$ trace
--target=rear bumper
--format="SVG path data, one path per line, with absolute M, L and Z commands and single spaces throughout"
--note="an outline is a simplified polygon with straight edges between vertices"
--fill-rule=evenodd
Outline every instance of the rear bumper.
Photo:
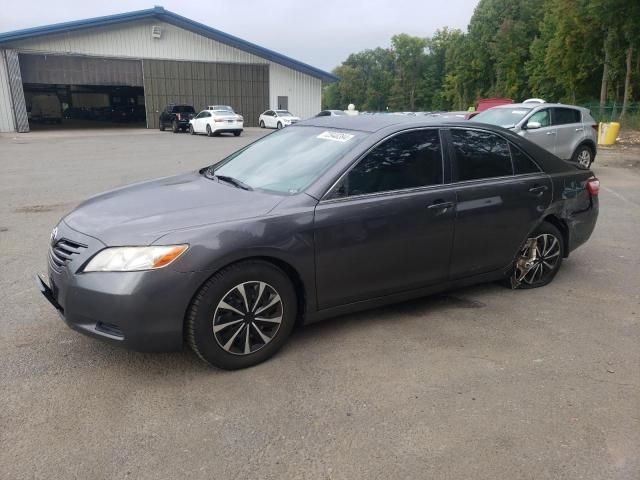
M 579 212 L 575 212 L 567 221 L 569 229 L 569 253 L 588 241 L 592 234 L 596 225 L 599 212 L 599 202 L 597 197 L 592 197 L 590 200 L 590 207 L 587 209 Z

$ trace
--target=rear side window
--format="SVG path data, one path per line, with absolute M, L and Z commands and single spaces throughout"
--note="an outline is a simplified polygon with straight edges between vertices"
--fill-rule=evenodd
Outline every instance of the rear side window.
M 579 111 L 575 109 L 567 108 L 553 108 L 553 124 L 556 125 L 570 124 L 577 123 L 581 123 L 581 115 Z
M 457 180 L 462 181 L 496 177 L 513 175 L 510 151 L 507 141 L 492 133 L 472 130 L 452 129 L 451 135 L 456 161 Z
M 541 171 L 537 164 L 532 160 L 517 147 L 509 142 L 509 146 L 513 163 L 513 167 L 516 175 L 523 174 L 533 173 L 537 173 Z
M 406 189 L 439 184 L 443 183 L 443 171 L 440 139 L 438 129 L 429 129 L 404 133 L 395 136 L 376 147 L 368 154 L 348 173 L 340 193 L 349 196 Z

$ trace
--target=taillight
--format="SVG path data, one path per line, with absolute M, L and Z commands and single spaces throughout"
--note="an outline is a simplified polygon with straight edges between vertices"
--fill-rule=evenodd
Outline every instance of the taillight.
M 591 124 L 591 126 L 596 133 L 597 135 L 599 128 L 598 124 Z
M 177 115 L 177 119 L 180 120 L 181 120 L 181 115 L 179 112 Z
M 599 194 L 600 186 L 600 182 L 598 178 L 596 177 L 592 177 L 587 180 L 587 181 L 586 185 L 587 189 L 592 196 L 596 196 Z

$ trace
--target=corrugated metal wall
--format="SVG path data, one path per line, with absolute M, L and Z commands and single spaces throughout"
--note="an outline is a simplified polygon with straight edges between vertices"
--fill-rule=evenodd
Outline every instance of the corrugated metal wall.
M 145 20 L 30 39 L 15 42 L 11 45 L 22 53 L 34 52 L 72 54 L 125 58 L 183 60 L 206 62 L 264 64 L 270 65 L 268 108 L 276 108 L 277 96 L 289 96 L 289 109 L 295 114 L 305 118 L 315 115 L 321 108 L 321 80 L 241 50 L 210 39 L 167 23 L 153 20 Z M 151 28 L 154 24 L 160 26 L 162 33 L 160 39 L 151 38 Z
M 143 62 L 145 101 L 148 128 L 155 128 L 159 126 L 159 115 L 168 103 L 184 103 L 193 105 L 198 111 L 211 104 L 231 105 L 236 111 L 244 116 L 246 126 L 257 126 L 257 120 L 260 113 L 268 108 L 268 96 L 269 74 L 268 65 L 252 65 L 233 63 L 217 63 L 159 60 L 145 60 Z
M 9 83 L 9 78 L 5 54 L 5 50 L 0 50 L 0 132 L 12 132 L 16 130 L 15 125 L 13 109 L 13 105 Z
M 81 56 L 30 54 L 21 54 L 19 58 L 23 83 L 44 84 L 100 85 L 119 86 L 143 86 L 143 80 L 141 60 L 112 59 Z

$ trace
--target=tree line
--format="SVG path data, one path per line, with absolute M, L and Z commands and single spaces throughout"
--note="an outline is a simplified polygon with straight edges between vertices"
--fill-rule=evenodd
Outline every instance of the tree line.
M 640 0 L 479 0 L 466 31 L 444 27 L 430 37 L 417 37 L 402 33 L 392 37 L 390 48 L 374 48 L 351 54 L 334 72 L 341 80 L 323 88 L 323 108 L 345 109 L 352 102 L 360 111 L 411 111 L 466 110 L 480 98 L 505 97 L 520 101 L 530 97 L 539 97 L 551 101 L 576 104 L 599 101 L 601 108 L 612 101 L 621 104 L 623 116 L 631 101 L 640 99 Z

